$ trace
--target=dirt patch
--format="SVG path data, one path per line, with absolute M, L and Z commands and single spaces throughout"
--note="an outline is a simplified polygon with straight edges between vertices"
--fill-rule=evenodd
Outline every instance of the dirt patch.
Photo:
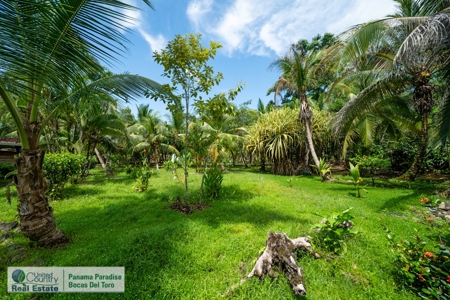
M 184 214 L 191 214 L 197 211 L 201 211 L 202 210 L 210 207 L 210 205 L 205 203 L 191 203 L 185 204 L 187 203 L 182 203 L 180 197 L 177 197 L 177 202 L 169 206 L 170 209 L 180 212 Z

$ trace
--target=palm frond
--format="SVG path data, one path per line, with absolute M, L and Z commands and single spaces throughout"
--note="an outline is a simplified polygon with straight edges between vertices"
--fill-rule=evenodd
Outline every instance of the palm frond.
M 336 115 L 333 122 L 333 131 L 337 134 L 348 131 L 352 123 L 358 116 L 364 112 L 371 111 L 379 103 L 393 97 L 403 91 L 409 86 L 406 79 L 406 75 L 402 74 L 396 74 L 394 73 L 382 78 L 369 86 L 362 91 L 354 98 L 349 101 Z
M 422 66 L 424 61 L 428 65 L 432 65 L 441 60 L 446 60 L 441 57 L 440 53 L 444 49 L 448 49 L 448 44 L 450 41 L 450 12 L 440 13 L 427 19 L 427 20 L 414 29 L 403 42 L 394 60 L 396 64 L 402 63 L 407 66 L 413 64 Z

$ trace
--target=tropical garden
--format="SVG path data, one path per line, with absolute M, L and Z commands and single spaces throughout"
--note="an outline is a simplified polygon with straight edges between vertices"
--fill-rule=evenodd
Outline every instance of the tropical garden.
M 161 78 L 148 78 L 138 75 L 112 73 L 109 69 L 126 50 L 129 15 L 124 12 L 137 9 L 125 1 L 39 0 L 6 0 L 0 2 L 0 140 L 21 146 L 12 163 L 0 164 L 1 192 L 5 200 L 0 203 L 0 295 L 2 299 L 96 298 L 153 299 L 295 299 L 306 296 L 311 299 L 444 299 L 450 298 L 450 223 L 450 153 L 448 140 L 450 133 L 450 0 L 394 0 L 397 10 L 384 18 L 357 25 L 340 34 L 321 33 L 309 41 L 302 38 L 267 67 L 280 76 L 267 90 L 268 103 L 259 99 L 255 110 L 248 101 L 237 106 L 234 101 L 245 87 L 243 82 L 226 92 L 211 94 L 226 75 L 212 68 L 212 61 L 222 47 L 219 41 L 205 45 L 200 34 L 177 35 L 159 52 L 154 52 L 153 58 L 164 70 L 163 76 L 170 83 L 160 84 Z M 7 266 L 125 266 L 125 293 L 45 294 L 7 293 Z M 169 114 L 164 116 L 151 108 L 155 100 L 166 104 Z M 151 1 L 143 0 L 149 9 L 153 8 Z

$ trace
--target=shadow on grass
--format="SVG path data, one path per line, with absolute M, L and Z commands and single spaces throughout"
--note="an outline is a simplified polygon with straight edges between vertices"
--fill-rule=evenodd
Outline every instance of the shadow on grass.
M 419 198 L 419 196 L 423 193 L 420 191 L 415 191 L 410 194 L 402 196 L 391 198 L 388 200 L 380 207 L 379 211 L 388 210 L 402 210 L 406 208 L 408 203 L 411 199 L 412 198 L 416 198 L 418 202 Z
M 227 185 L 222 187 L 221 196 L 219 201 L 227 201 L 240 202 L 244 202 L 249 200 L 255 197 L 257 194 L 253 192 L 246 189 L 242 189 L 239 185 L 235 184 L 231 184 L 233 185 Z
M 103 220 L 105 221 L 115 219 L 116 225 L 121 224 L 125 226 L 150 219 L 159 225 L 165 224 L 164 220 L 169 220 L 183 222 L 190 219 L 199 220 L 210 226 L 218 226 L 221 222 L 234 223 L 247 223 L 255 225 L 263 225 L 277 221 L 304 221 L 290 214 L 281 213 L 275 208 L 265 207 L 250 201 L 257 196 L 257 194 L 241 188 L 236 184 L 224 186 L 221 199 L 212 201 L 203 201 L 211 204 L 210 208 L 187 216 L 168 208 L 171 203 L 175 202 L 178 196 L 184 196 L 184 188 L 180 185 L 172 185 L 162 189 L 150 188 L 142 194 L 131 191 L 128 195 L 112 196 L 108 195 L 107 204 L 94 210 L 87 208 L 78 209 L 58 216 L 58 220 L 82 218 L 82 224 Z M 101 187 L 87 190 L 75 186 L 68 192 L 67 200 L 81 196 L 103 193 Z M 199 189 L 190 189 L 190 199 L 193 203 L 198 201 Z
M 54 262 L 61 265 L 83 265 L 124 266 L 126 274 L 126 291 L 135 291 L 135 298 L 147 299 L 168 297 L 175 299 L 180 297 L 179 289 L 173 289 L 167 282 L 167 273 L 173 274 L 175 268 L 181 274 L 189 275 L 193 272 L 192 267 L 186 268 L 183 264 L 195 259 L 189 247 L 185 248 L 184 244 L 193 243 L 186 237 L 198 235 L 198 227 L 191 225 L 196 224 L 214 228 L 224 224 L 249 224 L 257 227 L 269 225 L 273 222 L 280 221 L 309 222 L 291 215 L 282 213 L 251 201 L 254 195 L 235 186 L 229 186 L 227 191 L 235 190 L 233 201 L 222 200 L 212 201 L 212 208 L 189 215 L 184 215 L 166 208 L 166 199 L 184 190 L 175 185 L 164 189 L 152 189 L 140 194 L 130 191 L 129 195 L 113 196 L 108 195 L 108 200 L 103 207 L 89 207 L 89 203 L 77 210 L 66 209 L 57 215 L 58 226 L 71 238 L 70 244 L 64 249 L 58 250 Z M 241 227 L 235 229 L 231 227 L 224 230 L 230 230 L 229 234 L 234 234 L 233 230 L 241 230 Z M 245 197 L 247 201 L 237 201 L 238 197 Z M 86 299 L 96 298 L 88 294 Z
M 270 171 L 270 166 L 266 166 L 266 171 L 262 171 L 260 168 L 260 166 L 253 166 L 246 168 L 243 166 L 237 166 L 233 167 L 231 166 L 226 169 L 231 173 L 249 173 L 262 174 L 260 175 L 267 174 L 271 174 Z

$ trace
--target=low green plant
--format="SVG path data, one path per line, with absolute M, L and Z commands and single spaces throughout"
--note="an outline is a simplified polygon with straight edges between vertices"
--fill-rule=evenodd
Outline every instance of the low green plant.
M 49 189 L 48 196 L 52 199 L 58 199 L 62 198 L 62 194 L 64 190 L 66 183 L 70 180 L 76 183 L 80 175 L 81 176 L 83 164 L 85 159 L 84 156 L 76 154 L 68 153 L 49 153 L 45 155 L 43 166 L 43 169 L 45 173 L 45 176 L 48 180 L 49 185 Z
M 204 189 L 207 197 L 211 199 L 217 199 L 219 198 L 222 187 L 223 177 L 223 172 L 219 166 L 215 164 L 211 168 L 207 169 L 204 178 Z
M 329 164 L 325 162 L 325 161 L 322 157 L 319 161 L 319 166 L 313 165 L 312 166 L 318 171 L 321 176 L 321 180 L 322 182 L 326 180 L 328 178 L 328 174 L 331 174 L 331 168 Z
M 323 247 L 327 250 L 332 252 L 337 253 L 344 249 L 345 249 L 345 240 L 348 236 L 353 235 L 357 233 L 357 231 L 353 230 L 353 222 L 351 221 L 354 217 L 349 213 L 353 208 L 349 208 L 341 212 L 334 212 L 330 215 L 326 216 L 315 213 L 314 214 L 323 218 L 321 222 L 315 225 L 311 228 L 316 229 L 318 244 Z
M 147 190 L 149 182 L 149 179 L 152 175 L 152 171 L 149 166 L 145 157 L 142 162 L 142 166 L 139 168 L 135 168 L 131 169 L 130 176 L 135 179 L 135 184 L 134 182 L 133 188 L 138 192 L 143 192 Z
M 351 162 L 349 163 L 350 167 L 349 171 L 352 178 L 355 186 L 357 190 L 357 197 L 359 198 L 361 197 L 360 192 L 360 184 L 363 180 L 363 179 L 360 175 L 359 167 L 358 163 L 355 167 Z
M 420 297 L 426 299 L 447 299 L 450 292 L 450 270 L 449 235 L 438 236 L 437 243 L 434 245 L 437 251 L 425 251 L 428 243 L 419 236 L 417 228 L 412 242 L 405 239 L 395 242 L 388 228 L 383 226 L 395 257 L 393 272 L 398 283 L 409 288 Z
M 293 186 L 293 182 L 294 178 L 293 177 L 289 177 L 291 178 L 287 179 L 287 181 L 289 185 L 290 188 L 294 187 Z
M 177 164 L 172 161 L 173 160 L 169 160 L 165 162 L 164 163 L 162 167 L 167 171 L 171 171 L 174 172 L 177 168 L 178 167 Z
M 149 179 L 151 177 L 152 173 L 149 167 L 143 167 L 139 169 L 137 169 L 135 183 L 132 187 L 138 192 L 142 192 L 146 191 L 148 187 Z

